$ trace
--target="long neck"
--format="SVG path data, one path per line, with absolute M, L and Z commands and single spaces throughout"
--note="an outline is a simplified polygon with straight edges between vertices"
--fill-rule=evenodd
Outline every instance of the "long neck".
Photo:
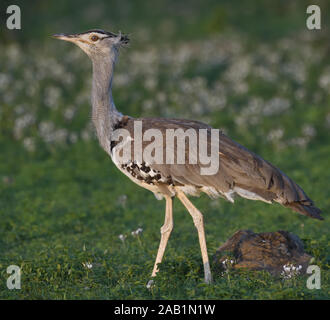
M 112 82 L 114 67 L 116 60 L 116 53 L 114 50 L 113 53 L 106 57 L 102 57 L 98 60 L 93 60 L 93 74 L 92 97 L 92 120 L 95 126 L 99 142 L 105 151 L 110 154 L 110 142 L 112 133 L 115 125 L 121 118 L 122 114 L 118 112 L 113 101 L 112 94 Z

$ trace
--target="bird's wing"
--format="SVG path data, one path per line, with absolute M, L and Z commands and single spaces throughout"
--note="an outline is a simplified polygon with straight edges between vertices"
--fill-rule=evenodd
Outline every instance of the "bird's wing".
M 255 200 L 262 200 L 267 202 L 271 202 L 275 201 L 300 213 L 314 218 L 323 219 L 320 215 L 321 210 L 315 207 L 312 201 L 299 186 L 280 170 L 267 161 L 231 139 L 218 130 L 218 142 L 212 142 L 211 135 L 211 127 L 201 122 L 197 121 L 177 119 L 163 119 L 144 118 L 140 119 L 130 119 L 125 126 L 133 134 L 134 121 L 138 120 L 142 121 L 143 132 L 149 129 L 157 129 L 161 131 L 163 135 L 163 144 L 165 145 L 166 129 L 181 129 L 185 130 L 192 129 L 196 130 L 197 134 L 197 146 L 191 145 L 186 138 L 185 149 L 177 151 L 177 145 L 171 150 L 166 150 L 172 152 L 177 160 L 177 152 L 185 152 L 186 164 L 165 164 L 165 150 L 163 164 L 151 163 L 150 166 L 153 170 L 160 172 L 162 176 L 171 180 L 174 185 L 192 186 L 205 192 L 205 190 L 213 190 L 211 194 L 217 193 L 230 199 L 232 194 L 238 194 L 243 197 Z M 197 159 L 197 163 L 191 164 L 188 163 L 190 148 L 197 148 L 196 155 L 201 145 L 208 146 L 208 152 L 212 149 L 212 144 L 217 143 L 218 149 L 217 164 L 218 170 L 211 175 L 201 174 L 201 169 L 207 167 Z M 205 136 L 199 136 L 199 129 L 206 129 L 208 134 Z M 151 142 L 143 141 L 143 149 Z
M 233 179 L 234 187 L 241 196 L 249 198 L 251 195 L 250 193 L 246 194 L 244 190 L 255 194 L 266 201 L 275 201 L 295 211 L 313 218 L 322 219 L 320 215 L 321 210 L 315 207 L 313 202 L 306 194 L 303 189 L 292 180 L 284 173 L 269 162 L 260 157 L 224 135 L 221 135 L 219 144 L 220 156 L 219 164 L 221 168 Z

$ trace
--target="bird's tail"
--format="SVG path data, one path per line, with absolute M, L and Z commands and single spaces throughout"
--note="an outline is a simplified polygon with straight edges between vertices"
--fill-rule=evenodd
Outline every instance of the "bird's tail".
M 319 208 L 315 207 L 312 202 L 298 201 L 297 202 L 293 202 L 285 204 L 284 205 L 284 206 L 292 209 L 292 210 L 297 212 L 303 215 L 308 216 L 315 219 L 324 220 L 324 218 L 320 215 L 322 212 Z
M 302 188 L 281 171 L 275 168 L 277 171 L 279 180 L 279 185 L 281 185 L 280 192 L 280 196 L 277 198 L 282 200 L 278 201 L 284 206 L 289 208 L 296 212 L 309 217 L 320 220 L 325 220 L 321 215 L 322 211 L 314 205 L 314 203 L 306 194 Z

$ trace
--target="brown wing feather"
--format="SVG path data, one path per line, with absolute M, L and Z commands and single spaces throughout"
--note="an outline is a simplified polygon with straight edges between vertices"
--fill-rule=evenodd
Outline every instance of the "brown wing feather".
M 200 171 L 202 164 L 198 163 L 194 165 L 190 164 L 151 164 L 152 168 L 161 172 L 163 176 L 170 177 L 174 184 L 182 185 L 191 185 L 198 188 L 207 187 L 212 187 L 223 193 L 230 192 L 234 187 L 238 187 L 256 194 L 260 197 L 268 201 L 275 201 L 297 212 L 310 217 L 322 220 L 323 218 L 320 216 L 321 210 L 315 207 L 312 200 L 308 197 L 302 189 L 285 174 L 270 163 L 220 132 L 219 133 L 219 169 L 217 173 L 213 175 L 201 175 Z M 141 120 L 143 125 L 143 132 L 148 129 L 156 128 L 162 132 L 164 138 L 166 129 L 176 129 L 181 128 L 185 130 L 191 128 L 196 130 L 201 129 L 206 129 L 211 130 L 211 127 L 198 121 L 175 119 L 160 119 L 146 118 L 138 119 L 126 118 L 123 127 L 129 130 L 132 136 L 134 131 L 134 120 Z M 188 143 L 185 148 L 186 154 L 186 159 L 188 159 Z M 204 142 L 210 145 L 210 138 Z M 151 142 L 143 142 L 144 147 Z M 176 150 L 172 151 L 176 154 Z M 163 141 L 165 144 L 165 137 Z
M 285 174 L 280 170 L 264 159 L 235 142 L 223 134 L 220 140 L 220 151 L 227 156 L 221 158 L 222 164 L 234 179 L 236 185 L 255 193 L 268 200 L 273 200 L 302 214 L 314 218 L 322 220 L 323 218 L 320 216 L 321 210 L 315 207 L 312 200 L 306 195 L 302 188 L 293 181 Z

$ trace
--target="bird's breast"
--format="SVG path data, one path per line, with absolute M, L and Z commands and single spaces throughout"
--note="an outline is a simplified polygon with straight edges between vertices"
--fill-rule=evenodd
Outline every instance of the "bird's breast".
M 160 171 L 154 169 L 145 162 L 143 160 L 141 163 L 135 160 L 131 160 L 131 159 L 124 161 L 118 155 L 119 150 L 117 150 L 116 146 L 113 146 L 111 150 L 111 156 L 112 160 L 118 169 L 123 173 L 135 183 L 142 187 L 151 191 L 155 193 L 155 194 L 164 193 L 164 185 L 169 187 L 173 185 L 171 177 L 164 177 Z

